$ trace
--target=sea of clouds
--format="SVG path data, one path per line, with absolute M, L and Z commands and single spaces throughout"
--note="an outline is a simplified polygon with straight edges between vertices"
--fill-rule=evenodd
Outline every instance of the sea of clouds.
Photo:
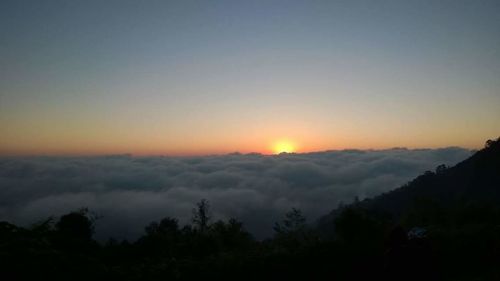
M 195 203 L 204 198 L 211 202 L 213 219 L 225 219 L 234 217 L 244 222 L 245 227 L 258 238 L 263 238 L 272 234 L 272 225 L 293 207 L 300 208 L 311 222 L 335 208 L 341 202 L 350 203 L 356 195 L 361 199 L 389 191 L 402 185 L 427 170 L 432 170 L 439 164 L 453 165 L 471 155 L 470 150 L 454 148 L 432 149 L 347 150 L 300 154 L 286 154 L 269 156 L 257 154 L 237 154 L 197 157 L 135 157 L 126 155 L 95 157 L 0 157 L 0 221 L 5 220 L 23 225 L 28 225 L 53 215 L 57 216 L 86 206 L 101 217 L 96 223 L 96 237 L 101 240 L 109 237 L 134 239 L 143 233 L 143 227 L 150 222 L 168 216 L 179 218 L 181 224 L 189 223 Z

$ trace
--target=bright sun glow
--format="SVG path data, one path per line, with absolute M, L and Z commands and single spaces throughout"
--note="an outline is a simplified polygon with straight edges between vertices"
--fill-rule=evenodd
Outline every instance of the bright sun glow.
M 273 151 L 275 154 L 284 153 L 290 153 L 295 152 L 295 148 L 296 149 L 294 144 L 288 141 L 279 141 L 275 143 L 273 147 Z

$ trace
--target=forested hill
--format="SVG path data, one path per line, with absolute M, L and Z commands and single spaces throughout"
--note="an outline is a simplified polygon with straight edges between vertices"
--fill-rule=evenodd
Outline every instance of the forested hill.
M 464 206 L 493 206 L 500 203 L 500 138 L 496 140 L 488 140 L 484 148 L 478 151 L 467 159 L 452 167 L 438 166 L 435 171 L 428 171 L 401 187 L 373 198 L 354 203 L 346 207 L 354 207 L 391 216 L 392 220 L 397 221 L 406 218 L 417 209 L 429 208 L 430 206 L 449 209 Z M 321 228 L 332 223 L 346 206 L 333 211 L 319 220 Z

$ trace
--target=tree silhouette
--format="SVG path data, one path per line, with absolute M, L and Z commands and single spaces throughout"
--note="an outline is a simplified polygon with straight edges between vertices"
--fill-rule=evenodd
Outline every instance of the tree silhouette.
M 192 210 L 193 215 L 192 220 L 193 223 L 195 227 L 199 232 L 204 233 L 206 232 L 209 227 L 209 223 L 211 219 L 210 209 L 210 205 L 209 203 L 206 199 L 202 199 L 201 201 L 197 203 L 197 207 Z
M 437 166 L 435 170 L 436 175 L 437 174 L 441 174 L 443 173 L 447 170 L 447 166 L 443 164 L 442 164 L 438 166 Z
M 83 241 L 90 241 L 94 232 L 94 221 L 89 215 L 88 209 L 81 209 L 81 210 L 70 213 L 62 216 L 56 225 L 56 229 L 61 236 L 74 240 Z
M 300 232 L 305 230 L 306 226 L 306 218 L 302 214 L 301 210 L 292 207 L 292 210 L 286 213 L 285 217 L 281 223 L 275 223 L 274 229 L 277 234 L 291 234 Z

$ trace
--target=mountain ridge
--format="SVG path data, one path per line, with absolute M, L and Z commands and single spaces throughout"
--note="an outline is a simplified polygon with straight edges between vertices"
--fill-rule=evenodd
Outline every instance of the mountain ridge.
M 402 216 L 413 208 L 417 200 L 432 200 L 443 206 L 448 207 L 452 204 L 493 204 L 500 203 L 500 137 L 495 140 L 488 140 L 483 149 L 476 151 L 473 155 L 452 167 L 447 167 L 443 165 L 438 166 L 434 172 L 427 171 L 401 187 L 374 197 L 355 202 L 335 209 L 328 214 L 318 219 L 318 227 L 327 232 L 332 231 L 334 219 L 345 209 L 352 207 L 360 208 L 369 212 L 382 213 L 391 217 L 394 221 L 398 221 Z

